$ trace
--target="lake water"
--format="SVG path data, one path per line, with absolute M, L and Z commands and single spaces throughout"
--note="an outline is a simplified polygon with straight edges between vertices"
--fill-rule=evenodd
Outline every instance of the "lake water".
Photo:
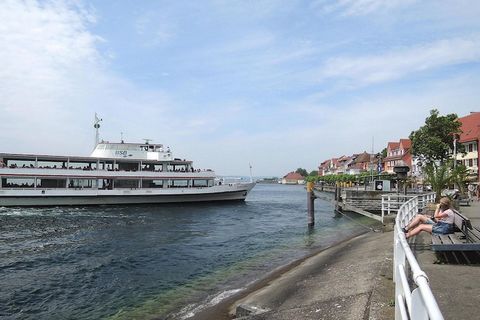
M 350 218 L 334 216 L 332 204 L 316 199 L 316 224 L 313 230 L 307 229 L 306 192 L 303 186 L 257 185 L 244 202 L 208 204 L 178 204 L 172 205 L 34 208 L 0 208 L 0 319 L 138 319 L 159 318 L 184 319 L 201 309 L 239 290 L 277 267 L 293 261 L 338 241 L 367 231 L 364 225 L 373 225 L 373 220 L 357 216 Z

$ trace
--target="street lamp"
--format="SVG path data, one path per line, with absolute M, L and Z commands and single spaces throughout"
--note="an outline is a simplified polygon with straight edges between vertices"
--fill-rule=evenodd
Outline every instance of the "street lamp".
M 457 136 L 456 134 L 454 135 L 453 146 L 454 162 L 453 166 L 455 170 L 456 167 L 457 161 L 457 153 L 456 146 Z
M 407 178 L 407 174 L 410 170 L 409 166 L 408 166 L 402 161 L 401 161 L 396 165 L 394 166 L 393 170 L 397 175 L 397 191 L 398 193 L 400 188 L 399 181 L 404 180 L 405 182 Z M 406 194 L 406 185 L 404 182 L 404 194 Z

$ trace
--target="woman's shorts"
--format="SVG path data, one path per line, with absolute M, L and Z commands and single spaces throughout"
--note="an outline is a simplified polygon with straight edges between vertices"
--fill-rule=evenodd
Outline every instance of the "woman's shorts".
M 448 223 L 442 222 L 438 222 L 432 225 L 432 233 L 441 234 L 449 234 L 453 232 L 453 225 Z

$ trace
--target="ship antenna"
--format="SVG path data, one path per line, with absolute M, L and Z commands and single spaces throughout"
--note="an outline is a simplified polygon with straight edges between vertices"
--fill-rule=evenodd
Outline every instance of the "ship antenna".
M 252 170 L 252 166 L 249 162 L 250 176 L 250 182 L 253 182 Z
M 95 140 L 95 144 L 94 148 L 98 145 L 99 141 L 99 131 L 100 125 L 99 123 L 103 120 L 99 118 L 98 117 L 96 112 L 95 115 L 94 127 L 96 131 Z
M 121 132 L 121 143 L 123 144 L 124 143 L 123 136 L 123 132 Z

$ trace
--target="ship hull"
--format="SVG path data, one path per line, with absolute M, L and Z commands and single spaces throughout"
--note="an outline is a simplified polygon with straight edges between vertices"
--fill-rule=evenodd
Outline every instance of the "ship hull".
M 206 188 L 184 188 L 159 190 L 141 189 L 111 190 L 87 190 L 83 189 L 79 190 L 58 189 L 36 190 L 0 190 L 0 206 L 9 207 L 59 206 L 111 205 L 142 204 L 180 203 L 203 202 L 230 201 L 243 201 L 255 184 L 253 183 L 247 183 L 243 184 L 237 184 L 230 186 L 217 186 Z

